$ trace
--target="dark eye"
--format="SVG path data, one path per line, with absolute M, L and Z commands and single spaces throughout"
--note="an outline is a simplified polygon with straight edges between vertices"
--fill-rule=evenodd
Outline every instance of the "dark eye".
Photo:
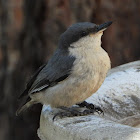
M 81 34 L 81 37 L 88 35 L 87 34 L 84 30 Z

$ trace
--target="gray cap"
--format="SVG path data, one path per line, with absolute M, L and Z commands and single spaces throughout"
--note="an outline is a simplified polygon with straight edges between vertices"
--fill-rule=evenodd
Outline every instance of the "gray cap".
M 59 47 L 69 47 L 71 43 L 78 41 L 79 39 L 90 34 L 91 33 L 96 33 L 101 30 L 106 28 L 112 24 L 112 22 L 110 21 L 105 23 L 104 23 L 100 25 L 97 25 L 93 23 L 87 22 L 83 22 L 74 24 L 67 29 L 60 37 L 59 43 Z

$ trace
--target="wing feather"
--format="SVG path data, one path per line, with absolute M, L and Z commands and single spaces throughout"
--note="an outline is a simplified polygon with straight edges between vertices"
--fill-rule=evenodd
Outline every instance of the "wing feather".
M 26 88 L 22 94 L 19 94 L 21 95 L 17 98 L 19 99 L 27 95 L 29 90 L 30 90 L 31 87 L 36 78 L 39 73 L 46 65 L 47 64 L 43 64 L 43 65 L 38 68 L 38 69 L 32 76 L 28 82 Z
M 57 49 L 53 56 L 46 65 L 43 65 L 34 75 L 27 85 L 27 87 L 23 93 L 20 97 L 27 95 L 36 93 L 47 88 L 55 85 L 59 82 L 64 80 L 65 79 L 71 74 L 71 69 L 72 71 L 73 64 L 75 60 L 75 57 L 69 55 L 68 51 L 64 50 Z

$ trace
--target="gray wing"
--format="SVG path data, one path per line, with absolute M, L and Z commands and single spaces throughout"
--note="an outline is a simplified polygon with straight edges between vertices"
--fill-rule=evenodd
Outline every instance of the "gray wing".
M 45 63 L 44 65 L 43 65 L 40 67 L 38 69 L 31 77 L 27 84 L 26 88 L 22 94 L 19 94 L 21 95 L 17 98 L 19 99 L 27 95 L 28 95 L 28 91 L 29 91 L 36 78 L 39 73 L 46 65 Z
M 71 56 L 69 56 L 69 52 L 65 50 L 63 50 L 57 49 L 57 50 L 46 66 L 42 68 L 42 69 L 37 76 L 32 85 L 29 91 L 30 94 L 34 94 L 32 93 L 38 92 L 47 88 L 51 86 L 53 86 L 57 84 L 59 82 L 65 79 L 70 75 L 72 67 L 73 67 L 73 64 L 75 60 L 75 57 Z

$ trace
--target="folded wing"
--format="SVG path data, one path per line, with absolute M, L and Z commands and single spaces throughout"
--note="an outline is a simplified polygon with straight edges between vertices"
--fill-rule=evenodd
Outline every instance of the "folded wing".
M 48 88 L 55 85 L 59 82 L 62 81 L 68 77 L 71 73 L 71 72 L 75 58 L 73 56 L 69 56 L 68 52 L 67 52 L 63 50 L 57 49 L 57 50 L 53 56 L 48 63 L 40 67 L 37 71 L 32 77 L 28 84 L 27 85 L 26 89 L 20 97 L 26 96 L 27 95 L 34 94 L 38 92 Z

